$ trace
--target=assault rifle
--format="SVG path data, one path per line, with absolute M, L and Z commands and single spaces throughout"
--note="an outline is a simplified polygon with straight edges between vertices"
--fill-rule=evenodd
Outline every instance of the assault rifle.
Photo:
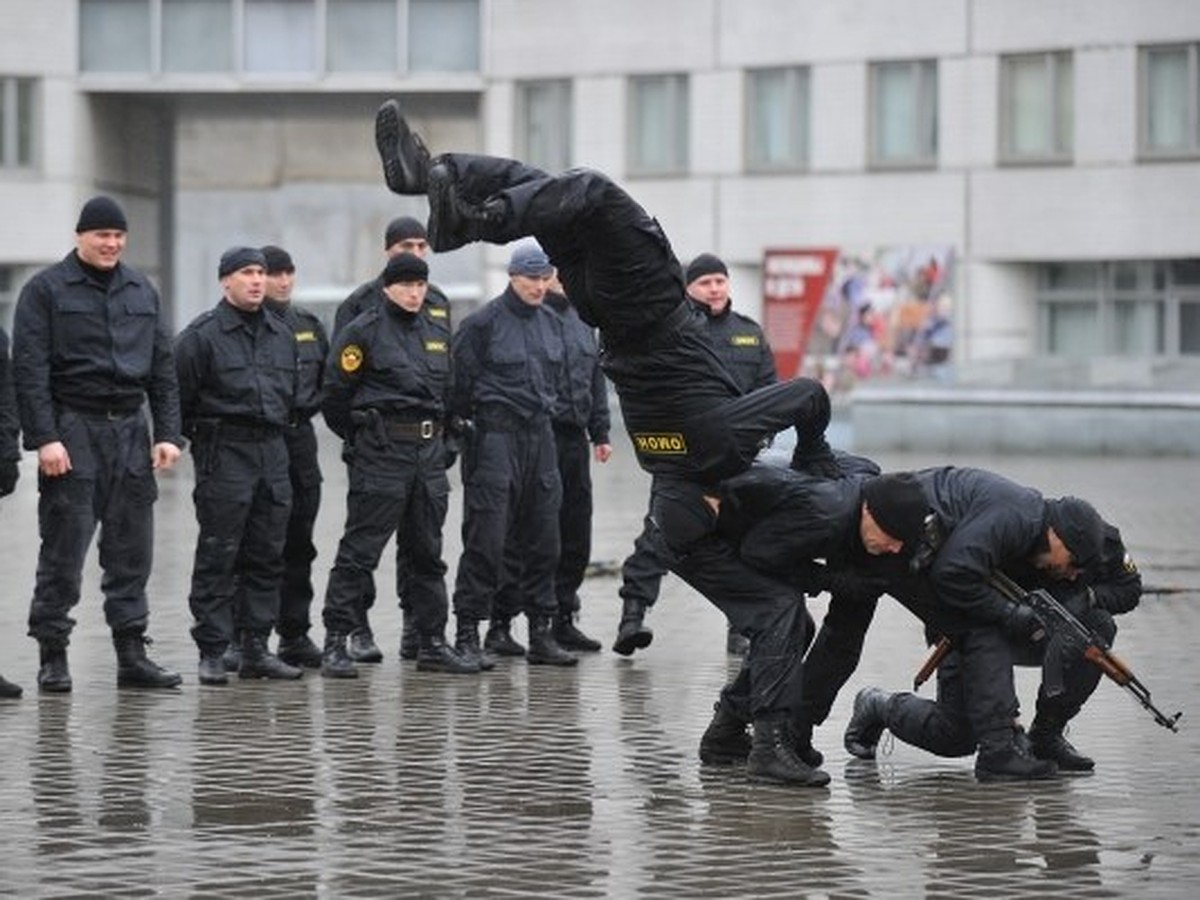
M 991 585 L 1006 599 L 1031 606 L 1044 621 L 1053 638 L 1078 646 L 1087 660 L 1098 667 L 1106 676 L 1131 693 L 1137 702 L 1152 715 L 1157 724 L 1176 732 L 1182 711 L 1168 717 L 1153 704 L 1150 693 L 1125 663 L 1113 654 L 1105 640 L 1085 625 L 1047 591 L 1043 589 L 1026 590 L 1000 571 L 996 571 L 990 578 Z

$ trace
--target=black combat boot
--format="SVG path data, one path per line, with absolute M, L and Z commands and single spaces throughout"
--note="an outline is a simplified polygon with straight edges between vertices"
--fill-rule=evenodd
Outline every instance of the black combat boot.
M 455 649 L 460 656 L 477 664 L 481 671 L 488 671 L 495 667 L 495 659 L 480 646 L 477 621 L 460 617 L 457 621 Z
M 446 163 L 438 162 L 428 169 L 428 199 L 429 203 L 428 238 L 430 248 L 436 252 L 445 252 L 482 239 L 491 225 L 489 237 L 496 238 L 495 230 L 508 216 L 507 202 L 502 198 L 495 198 L 480 204 L 471 203 L 460 196 L 454 173 Z M 506 238 L 500 243 L 506 243 L 510 238 Z
M 709 765 L 731 765 L 737 763 L 745 763 L 751 751 L 751 738 L 747 731 L 747 722 L 735 714 L 723 697 L 714 704 L 714 714 L 700 741 L 699 756 L 702 763 Z
M 241 664 L 238 671 L 239 678 L 244 680 L 251 679 L 294 680 L 302 677 L 303 670 L 285 663 L 268 649 L 267 635 L 248 631 L 243 633 L 241 652 Z
M 386 186 L 393 192 L 402 195 L 420 195 L 427 191 L 430 156 L 421 139 L 408 127 L 396 100 L 390 98 L 377 111 L 375 123 L 375 135 L 376 145 L 382 164 Z
M 727 655 L 744 657 L 749 650 L 750 640 L 745 636 L 735 630 L 730 625 L 727 629 L 726 651 Z
M 530 665 L 575 666 L 578 662 L 578 658 L 564 650 L 555 639 L 549 616 L 538 615 L 529 619 L 529 646 L 526 659 Z
M 823 435 L 816 435 L 799 441 L 794 449 L 791 464 L 792 469 L 818 478 L 837 479 L 841 477 L 842 473 L 832 449 Z
M 1049 760 L 1056 763 L 1060 771 L 1077 773 L 1084 772 L 1091 772 L 1095 766 L 1094 760 L 1078 751 L 1064 736 L 1065 723 L 1039 712 L 1035 717 L 1028 734 L 1031 749 L 1034 756 L 1041 760 Z
M 860 690 L 855 698 L 852 715 L 844 734 L 844 746 L 850 754 L 860 759 L 873 760 L 876 756 L 876 748 L 886 726 L 887 705 L 892 695 L 876 687 L 867 687 Z
M 653 632 L 643 624 L 646 607 L 640 600 L 625 598 L 617 637 L 612 648 L 614 652 L 624 656 L 632 655 L 635 650 L 648 647 L 653 639 Z
M 755 720 L 753 739 L 747 762 L 746 773 L 751 780 L 772 782 L 807 787 L 819 787 L 829 784 L 830 776 L 821 769 L 811 767 L 802 761 L 795 751 L 795 737 L 786 717 L 773 716 Z
M 112 634 L 118 662 L 117 682 L 119 687 L 168 688 L 178 687 L 183 681 L 178 673 L 162 668 L 147 657 L 146 646 L 151 642 L 140 629 Z
M 200 684 L 218 686 L 228 684 L 228 676 L 223 651 L 212 648 L 201 650 L 198 668 L 198 680 Z
M 416 667 L 418 671 L 437 672 L 452 674 L 477 674 L 481 671 L 477 660 L 461 655 L 447 643 L 441 634 L 421 636 L 419 649 L 416 661 Z
M 306 633 L 287 637 L 281 635 L 278 645 L 277 656 L 286 663 L 293 666 L 312 669 L 321 668 L 323 661 L 322 651 Z
M 554 639 L 562 649 L 586 652 L 599 652 L 602 646 L 600 642 L 595 640 L 579 629 L 574 620 L 575 616 L 572 610 L 560 610 L 556 618 L 554 626 Z
M 812 722 L 798 720 L 793 722 L 793 733 L 795 737 L 795 746 L 797 754 L 803 762 L 813 768 L 819 768 L 824 762 L 823 754 L 812 746 Z
M 383 659 L 382 652 L 375 642 L 372 631 L 368 625 L 354 630 L 350 633 L 347 652 L 350 658 L 355 662 L 368 664 L 382 663 Z
M 226 646 L 222 653 L 222 657 L 223 663 L 227 672 L 238 672 L 240 668 L 242 656 L 241 651 L 241 645 L 243 638 L 243 632 L 241 628 L 235 629 L 233 638 Z
M 524 657 L 527 649 L 517 641 L 511 634 L 511 620 L 492 617 L 483 642 L 484 650 L 495 657 Z
M 73 686 L 67 659 L 66 644 L 62 642 L 39 641 L 40 668 L 37 677 L 39 691 L 54 693 L 69 693 Z
M 24 690 L 19 686 L 9 681 L 0 675 L 0 698 L 9 699 L 21 698 Z
M 345 679 L 358 677 L 358 671 L 353 661 L 348 654 L 346 646 L 347 638 L 346 634 L 333 631 L 327 631 L 325 638 L 324 650 L 322 656 L 321 673 L 324 677 Z
M 401 660 L 417 660 L 420 648 L 420 635 L 415 622 L 415 616 L 405 612 L 402 618 L 402 629 L 400 641 L 399 654 Z
M 1034 756 L 1027 736 L 1020 729 L 1008 728 L 1002 731 L 990 733 L 980 739 L 975 766 L 975 777 L 982 782 L 1013 780 L 1034 780 L 1052 777 L 1057 774 L 1058 766 L 1054 761 L 1038 759 Z

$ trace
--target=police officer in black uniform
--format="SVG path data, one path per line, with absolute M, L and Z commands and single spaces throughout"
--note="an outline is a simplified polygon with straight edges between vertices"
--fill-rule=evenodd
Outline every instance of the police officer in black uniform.
M 543 303 L 554 270 L 542 248 L 530 243 L 516 247 L 509 262 L 510 287 L 462 322 L 453 340 L 455 375 L 452 410 L 459 418 L 473 422 L 462 463 L 464 494 L 462 546 L 453 601 L 457 622 L 456 648 L 486 669 L 495 663 L 479 644 L 479 622 L 492 617 L 494 601 L 506 578 L 512 578 L 529 622 L 529 646 L 526 658 L 532 664 L 574 665 L 578 659 L 560 647 L 553 634 L 558 608 L 553 579 L 559 556 L 558 516 L 562 497 L 552 422 L 564 376 L 565 351 L 560 317 Z
M 397 570 L 408 592 L 419 643 L 417 669 L 466 675 L 479 672 L 478 662 L 461 657 L 444 641 L 448 610 L 441 534 L 448 508 L 449 482 L 446 473 L 447 394 L 451 381 L 450 332 L 439 322 L 423 314 L 429 266 L 414 254 L 400 253 L 389 259 L 382 276 L 386 302 L 361 313 L 338 333 L 331 350 L 323 411 L 330 428 L 352 447 L 346 526 L 328 582 L 323 615 L 326 635 L 322 673 L 331 678 L 357 678 L 357 669 L 347 651 L 347 636 L 363 626 L 363 600 L 386 543 L 395 534 L 398 555 L 405 555 L 407 571 Z
M 293 426 L 297 376 L 297 341 L 289 323 L 264 309 L 266 260 L 259 248 L 233 247 L 222 255 L 217 269 L 224 298 L 196 319 L 179 335 L 175 348 L 184 428 L 191 441 L 196 481 L 194 500 L 199 529 L 189 603 L 195 622 L 191 632 L 200 652 L 199 679 L 202 684 L 220 685 L 228 682 L 223 652 L 235 634 L 235 589 L 242 597 L 240 678 L 296 679 L 303 671 L 282 661 L 268 649 L 269 633 L 277 625 L 284 547 L 292 498 L 286 431 Z
M 565 649 L 597 653 L 602 645 L 582 631 L 575 622 L 582 604 L 578 592 L 590 561 L 593 506 L 589 439 L 594 446 L 596 462 L 606 463 L 613 451 L 609 439 L 610 421 L 606 382 L 599 361 L 599 349 L 594 330 L 584 323 L 561 292 L 561 284 L 554 278 L 543 302 L 560 315 L 565 352 L 564 379 L 552 421 L 559 474 L 563 489 L 559 515 L 560 556 L 554 579 L 558 608 L 554 629 L 556 642 Z M 521 556 L 516 542 L 510 539 L 505 580 L 494 599 L 492 616 L 483 649 L 494 656 L 524 656 L 526 650 L 511 634 L 511 620 L 523 611 L 520 587 Z
M 701 253 L 688 265 L 685 278 L 689 300 L 700 311 L 713 347 L 743 394 L 778 382 L 772 351 L 759 325 L 752 319 L 733 310 L 729 290 L 728 270 L 724 262 L 713 253 Z M 630 655 L 637 649 L 648 646 L 652 640 L 652 631 L 644 625 L 645 612 L 657 599 L 662 578 L 668 569 L 655 548 L 656 536 L 654 527 L 648 523 L 635 541 L 634 551 L 622 564 L 622 583 L 619 593 L 624 603 L 613 650 L 619 654 Z M 727 634 L 727 652 L 733 655 L 743 655 L 748 645 L 747 639 L 729 626 Z
M 384 249 L 387 260 L 401 253 L 409 253 L 427 262 L 429 247 L 425 226 L 412 216 L 401 216 L 390 220 L 384 232 Z M 379 305 L 385 301 L 381 274 L 357 287 L 340 305 L 335 314 L 334 335 L 363 311 Z M 375 585 L 372 577 L 366 587 L 368 592 L 364 598 L 362 624 L 349 636 L 348 653 L 356 662 L 373 663 L 382 662 L 382 654 L 375 642 L 368 615 L 375 601 Z M 404 614 L 400 648 L 401 659 L 416 659 L 419 649 L 419 633 L 413 618 L 407 615 L 409 608 L 405 584 L 409 567 L 407 548 L 401 546 L 397 557 L 400 606 Z M 433 283 L 427 283 L 425 300 L 422 306 L 422 314 L 447 331 L 452 327 L 450 303 L 443 291 Z
M 828 782 L 828 775 L 804 764 L 794 752 L 790 719 L 801 693 L 800 661 L 807 625 L 803 593 L 746 566 L 714 531 L 715 517 L 709 496 L 719 481 L 747 468 L 770 435 L 795 425 L 799 439 L 792 463 L 823 472 L 837 470 L 823 435 L 830 415 L 829 398 L 819 383 L 798 378 L 743 395 L 711 345 L 686 300 L 682 270 L 660 226 L 627 193 L 600 172 L 576 169 L 555 177 L 516 161 L 465 154 L 444 154 L 433 160 L 404 120 L 396 101 L 387 101 L 376 115 L 376 139 L 388 188 L 399 194 L 426 194 L 430 202 L 429 239 L 434 251 L 449 250 L 478 239 L 501 244 L 532 234 L 558 267 L 566 292 L 585 322 L 601 329 L 605 373 L 618 390 L 625 422 L 641 466 L 653 474 L 651 516 L 672 556 L 670 567 L 723 611 L 734 626 L 752 640 L 744 663 L 749 667 L 755 739 L 746 770 L 753 778 L 814 787 Z
M 8 333 L 0 327 L 0 497 L 12 494 L 19 477 L 19 423 L 12 377 Z M 0 698 L 19 698 L 22 694 L 22 689 L 0 675 Z
M 87 201 L 78 217 L 76 251 L 33 277 L 22 290 L 14 319 L 13 372 L 25 447 L 38 453 L 40 551 L 28 630 L 40 647 L 39 689 L 66 693 L 73 687 L 65 651 L 75 623 L 68 613 L 79 600 L 84 559 L 98 524 L 105 614 L 118 656 L 118 686 L 176 687 L 182 679 L 148 660 L 145 650 L 149 612 L 145 590 L 153 554 L 153 505 L 158 493 L 153 471 L 173 466 L 182 448 L 178 392 L 165 313 L 158 294 L 145 276 L 120 261 L 127 239 L 127 219 L 116 201 L 101 195 Z M 148 399 L 154 430 L 153 445 L 141 407 Z
M 307 635 L 311 626 L 310 609 L 313 598 L 312 565 L 318 553 L 313 541 L 313 532 L 321 501 L 322 475 L 319 464 L 317 438 L 311 419 L 320 409 L 325 362 L 329 352 L 329 341 L 323 324 L 315 314 L 293 304 L 292 298 L 295 282 L 295 265 L 290 254 L 279 246 L 269 245 L 261 247 L 266 263 L 265 309 L 283 318 L 295 336 L 297 369 L 296 393 L 291 426 L 284 433 L 288 451 L 292 501 L 283 554 L 284 568 L 277 628 L 279 639 L 277 654 L 282 661 L 294 666 L 317 668 L 321 665 L 322 651 Z

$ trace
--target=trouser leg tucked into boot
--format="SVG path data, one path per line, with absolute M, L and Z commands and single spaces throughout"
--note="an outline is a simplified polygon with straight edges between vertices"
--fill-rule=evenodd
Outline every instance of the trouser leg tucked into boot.
M 648 647 L 653 639 L 653 632 L 643 624 L 646 607 L 640 600 L 626 598 L 623 602 L 623 608 L 617 636 L 612 648 L 614 652 L 626 656 L 632 655 L 635 650 Z
M 285 637 L 280 637 L 277 654 L 280 659 L 290 665 L 305 668 L 320 668 L 323 661 L 323 651 L 315 644 L 307 634 Z
M 728 703 L 722 697 L 714 705 L 714 714 L 700 741 L 699 754 L 702 763 L 710 765 L 729 765 L 737 763 L 745 763 L 750 753 L 752 743 L 747 728 L 748 723 L 734 712 Z
M 241 663 L 238 671 L 239 679 L 255 679 L 262 678 L 276 680 L 292 680 L 302 678 L 303 670 L 283 662 L 268 649 L 267 634 L 248 631 L 243 633 Z
M 549 616 L 540 615 L 530 618 L 530 640 L 526 660 L 533 665 L 575 666 L 578 662 L 578 658 L 564 650 L 556 641 Z
M 71 691 L 73 686 L 67 659 L 66 644 L 62 642 L 39 641 L 39 667 L 37 681 L 40 692 L 67 693 Z
M 347 651 L 347 635 L 341 632 L 331 631 L 326 633 L 320 673 L 326 678 L 358 678 L 358 671 Z
M 775 716 L 755 719 L 753 740 L 747 763 L 747 775 L 751 780 L 766 781 L 798 786 L 819 787 L 829 784 L 830 776 L 823 770 L 809 766 L 800 759 L 795 750 L 795 737 L 786 716 Z
M 179 674 L 161 667 L 148 658 L 145 648 L 150 642 L 142 630 L 138 629 L 113 634 L 113 640 L 118 662 L 117 684 L 121 687 L 173 688 L 181 685 L 182 679 Z
M 416 660 L 420 649 L 420 634 L 415 621 L 415 616 L 406 611 L 403 615 L 399 654 L 401 660 Z

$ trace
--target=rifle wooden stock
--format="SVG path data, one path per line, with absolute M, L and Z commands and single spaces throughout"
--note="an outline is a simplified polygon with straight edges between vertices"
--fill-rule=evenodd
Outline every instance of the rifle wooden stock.
M 931 648 L 922 664 L 914 677 L 913 684 L 914 692 L 918 690 L 932 675 L 952 648 L 951 639 L 943 635 Z

